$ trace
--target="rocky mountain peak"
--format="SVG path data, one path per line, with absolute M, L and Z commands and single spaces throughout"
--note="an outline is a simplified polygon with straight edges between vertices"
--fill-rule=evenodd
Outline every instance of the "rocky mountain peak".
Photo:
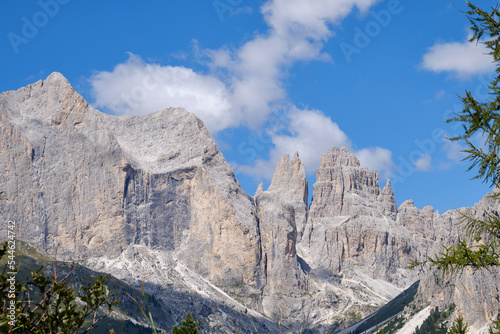
M 263 193 L 263 183 L 261 182 L 258 186 L 258 187 L 255 193 L 254 197 L 256 197 L 261 194 Z
M 405 201 L 399 206 L 398 210 L 407 209 L 407 208 L 411 209 L 416 208 L 412 199 L 410 199 Z
M 313 201 L 311 205 L 311 212 L 320 216 L 346 216 L 358 214 L 375 215 L 380 213 L 378 209 L 378 198 L 380 191 L 378 183 L 378 175 L 377 171 L 370 171 L 366 168 L 361 168 L 359 160 L 344 147 L 340 148 L 334 147 L 322 154 L 320 164 L 316 174 L 316 182 L 313 186 Z
M 271 184 L 268 189 L 268 191 L 275 192 L 279 192 L 289 200 L 294 201 L 300 201 L 307 204 L 308 192 L 308 188 L 304 165 L 300 159 L 298 152 L 296 152 L 292 161 L 291 162 L 288 154 L 283 155 L 278 162 Z
M 231 169 L 203 124 L 195 115 L 179 108 L 169 108 L 144 116 L 110 116 L 93 109 L 72 87 L 60 73 L 53 73 L 47 79 L 17 90 L 0 94 L 0 180 L 0 189 L 7 198 L 1 203 L 0 221 L 17 220 L 23 223 L 17 235 L 20 241 L 26 241 L 62 259 L 92 259 L 88 264 L 103 264 L 100 268 L 140 287 L 142 276 L 167 312 L 180 312 L 183 318 L 186 304 L 211 328 L 220 324 L 221 317 L 231 321 L 261 314 L 274 320 L 289 319 L 289 333 L 304 325 L 329 331 L 337 320 L 348 312 L 365 315 L 373 311 L 372 304 L 382 305 L 418 279 L 418 275 L 428 275 L 423 292 L 429 302 L 441 291 L 432 275 L 407 269 L 410 259 L 419 259 L 439 251 L 441 246 L 456 241 L 461 211 L 481 219 L 485 209 L 498 211 L 498 202 L 488 197 L 473 208 L 448 212 L 440 216 L 430 205 L 419 211 L 410 199 L 397 208 L 390 180 L 380 190 L 377 172 L 361 167 L 358 159 L 345 148 L 334 147 L 322 154 L 311 205 L 307 206 L 308 188 L 304 165 L 297 154 L 280 157 L 270 187 L 265 192 L 261 183 L 253 199 L 242 190 Z M 498 292 L 500 274 L 495 277 L 477 275 L 465 284 L 455 284 L 455 304 L 470 315 L 468 321 L 480 319 L 471 311 L 488 308 L 488 320 L 498 312 L 498 301 L 485 302 L 491 291 Z M 229 301 L 225 310 L 239 304 L 230 315 L 219 310 Z M 467 291 L 489 292 L 478 297 Z M 191 297 L 198 294 L 200 302 L 193 303 Z M 6 235 L 6 223 L 0 230 Z
M 349 153 L 346 147 L 339 148 L 337 147 L 333 147 L 321 155 L 320 163 L 320 167 L 330 167 L 334 166 L 341 167 L 360 167 L 360 162 L 354 154 Z
M 380 210 L 383 215 L 388 217 L 396 221 L 397 211 L 397 207 L 393 190 L 391 186 L 391 182 L 389 179 L 386 184 L 382 190 L 379 195 Z
M 389 194 L 387 195 L 391 194 L 394 195 L 393 192 L 391 184 L 391 181 L 389 180 L 387 180 L 386 184 L 382 190 L 383 195 L 384 194 Z
M 71 86 L 69 82 L 61 73 L 57 72 L 52 72 L 46 79 L 44 82 L 44 84 L 49 84 L 61 86 Z

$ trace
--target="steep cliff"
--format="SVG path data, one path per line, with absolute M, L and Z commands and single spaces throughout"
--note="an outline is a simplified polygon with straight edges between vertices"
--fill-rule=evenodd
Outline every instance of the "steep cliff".
M 218 283 L 257 285 L 259 277 L 260 243 L 252 198 L 242 190 L 232 171 L 201 121 L 192 114 L 180 109 L 168 109 L 143 117 L 118 117 L 106 115 L 94 110 L 70 85 L 62 75 L 55 73 L 44 80 L 12 92 L 0 94 L 1 167 L 7 172 L 1 174 L 0 184 L 7 198 L 3 215 L 20 221 L 19 238 L 33 242 L 46 251 L 65 258 L 80 259 L 91 256 L 117 257 L 131 244 L 142 244 L 154 249 L 168 251 L 196 272 Z M 233 255 L 226 259 L 228 252 Z
M 296 153 L 291 163 L 288 155 L 284 155 L 279 161 L 270 186 L 265 192 L 260 191 L 256 194 L 255 199 L 262 243 L 262 254 L 266 284 L 263 291 L 263 304 L 265 313 L 279 318 L 283 305 L 282 296 L 285 295 L 292 299 L 299 298 L 308 290 L 307 278 L 298 261 L 296 249 L 298 230 L 302 229 L 306 222 L 307 204 L 307 182 L 304 167 Z M 289 303 L 284 303 L 290 305 L 284 315 L 289 316 L 294 312 L 298 311 L 293 302 Z
M 416 256 L 414 247 L 413 236 L 400 224 L 395 221 L 397 211 L 394 196 L 389 181 L 381 192 L 378 183 L 378 173 L 360 167 L 359 160 L 345 149 L 332 148 L 322 155 L 313 190 L 313 197 L 306 226 L 306 231 L 300 245 L 301 254 L 313 269 L 335 275 L 352 271 L 360 271 L 365 275 L 390 282 L 399 288 L 405 288 L 418 279 L 417 275 L 406 269 L 409 259 Z
M 94 110 L 59 73 L 53 73 L 47 79 L 17 90 L 0 94 L 0 188 L 7 198 L 1 203 L 1 220 L 17 220 L 19 238 L 60 259 L 80 260 L 90 268 L 111 273 L 127 283 L 137 286 L 144 282 L 149 293 L 154 294 L 174 319 L 163 324 L 169 326 L 187 310 L 203 317 L 204 328 L 225 333 L 263 331 L 298 332 L 306 328 L 322 333 L 341 329 L 356 318 L 348 315 L 367 316 L 420 279 L 419 297 L 426 303 L 443 306 L 455 303 L 457 308 L 476 329 L 484 325 L 499 309 L 499 275 L 498 271 L 466 273 L 451 280 L 443 280 L 437 272 L 426 267 L 416 270 L 407 269 L 410 259 L 422 259 L 441 250 L 442 245 L 455 243 L 460 232 L 461 211 L 480 218 L 488 210 L 499 210 L 496 199 L 485 198 L 472 208 L 450 211 L 440 215 L 429 206 L 418 210 L 410 199 L 397 207 L 390 181 L 381 189 L 377 172 L 362 168 L 358 159 L 344 148 L 333 148 L 322 154 L 313 189 L 312 203 L 308 205 L 308 186 L 304 167 L 297 152 L 291 161 L 287 154 L 279 160 L 270 187 L 265 190 L 260 186 L 252 198 L 242 190 L 231 169 L 203 124 L 196 116 L 182 109 L 170 108 L 145 116 L 116 117 Z M 6 224 L 0 227 L 0 235 L 6 236 Z

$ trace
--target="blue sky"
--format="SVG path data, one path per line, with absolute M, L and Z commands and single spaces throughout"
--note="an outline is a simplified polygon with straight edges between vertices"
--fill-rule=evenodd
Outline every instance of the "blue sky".
M 346 146 L 359 157 L 363 166 L 379 170 L 381 187 L 391 178 L 398 205 L 412 198 L 419 209 L 430 204 L 441 212 L 459 207 L 472 205 L 491 189 L 487 185 L 470 178 L 459 144 L 447 142 L 443 137 L 460 133 L 460 128 L 442 121 L 461 108 L 458 96 L 470 89 L 478 98 L 483 97 L 494 68 L 483 46 L 467 43 L 468 20 L 461 10 L 467 9 L 464 1 L 376 0 L 275 0 L 263 1 L 233 0 L 199 1 L 97 1 L 61 0 L 21 1 L 5 0 L 0 15 L 1 91 L 16 89 L 46 77 L 53 71 L 61 72 L 79 93 L 102 112 L 119 115 L 144 114 L 172 106 L 181 106 L 196 114 L 204 121 L 247 192 L 252 195 L 261 181 L 267 187 L 280 155 L 297 151 L 305 164 L 310 184 L 314 183 L 315 173 L 321 153 L 333 146 Z M 476 5 L 486 8 L 496 5 L 496 1 L 474 1 Z

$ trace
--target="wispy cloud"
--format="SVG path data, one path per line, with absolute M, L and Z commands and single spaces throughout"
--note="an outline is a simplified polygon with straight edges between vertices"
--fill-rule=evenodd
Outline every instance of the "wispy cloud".
M 373 170 L 377 170 L 379 174 L 382 181 L 385 181 L 391 178 L 396 167 L 392 160 L 392 152 L 387 149 L 379 147 L 370 147 L 354 152 L 360 161 L 361 167 L 366 167 Z
M 461 163 L 464 158 L 466 157 L 466 153 L 462 152 L 465 148 L 464 146 L 459 143 L 460 142 L 454 141 L 446 140 L 443 146 L 443 150 L 446 152 L 446 158 L 450 160 L 455 163 Z
M 274 147 L 270 151 L 269 159 L 266 160 L 260 159 L 249 165 L 238 165 L 237 170 L 246 174 L 259 178 L 271 179 L 277 162 L 282 155 L 286 154 L 293 155 L 297 150 L 308 174 L 314 173 L 318 167 L 321 154 L 333 146 L 342 146 L 351 147 L 351 143 L 347 136 L 339 127 L 335 122 L 318 110 L 300 109 L 292 106 L 289 111 L 283 125 L 278 128 L 272 129 L 269 134 Z
M 386 180 L 390 178 L 395 168 L 392 158 L 392 154 L 389 150 L 378 147 L 371 147 L 358 150 L 353 149 L 351 141 L 335 122 L 318 110 L 300 109 L 292 107 L 288 115 L 288 123 L 284 127 L 274 130 L 270 135 L 274 146 L 271 150 L 269 160 L 260 159 L 249 165 L 236 165 L 237 170 L 246 174 L 259 178 L 263 177 L 269 180 L 272 178 L 277 162 L 282 155 L 287 154 L 291 156 L 298 151 L 308 175 L 314 174 L 319 165 L 321 154 L 334 146 L 340 147 L 345 146 L 359 158 L 362 167 L 378 170 L 382 179 Z
M 322 0 L 307 2 L 296 0 L 270 0 L 262 6 L 261 11 L 268 26 L 267 32 L 256 36 L 236 50 L 225 48 L 198 51 L 209 59 L 206 65 L 211 69 L 210 74 L 202 74 L 184 67 L 176 67 L 145 63 L 137 55 L 131 55 L 128 61 L 118 65 L 110 72 L 98 72 L 90 79 L 97 106 L 118 114 L 144 114 L 172 106 L 181 106 L 198 115 L 213 133 L 229 127 L 236 127 L 242 125 L 256 128 L 265 124 L 272 112 L 287 99 L 283 81 L 289 68 L 298 61 L 327 60 L 331 58 L 322 51 L 324 44 L 333 34 L 329 25 L 337 24 L 356 7 L 362 11 L 368 10 L 377 0 L 342 0 L 338 1 Z
M 314 172 L 318 165 L 321 153 L 333 146 L 352 146 L 348 137 L 332 119 L 319 110 L 302 109 L 290 104 L 284 83 L 290 69 L 295 63 L 305 61 L 331 61 L 330 56 L 322 51 L 325 44 L 334 34 L 330 26 L 338 24 L 356 8 L 365 13 L 378 0 L 321 0 L 313 1 L 291 0 L 271 0 L 262 5 L 261 12 L 269 29 L 234 50 L 224 46 L 218 49 L 201 49 L 196 45 L 195 50 L 205 61 L 210 73 L 199 73 L 188 68 L 145 63 L 139 56 L 131 54 L 129 60 L 118 65 L 110 72 L 99 72 L 90 78 L 96 106 L 120 115 L 145 114 L 173 106 L 183 107 L 201 118 L 213 135 L 227 128 L 243 126 L 258 129 L 269 124 L 270 116 L 278 114 L 285 122 L 278 128 L 270 128 L 266 130 L 273 143 L 268 160 L 256 160 L 253 164 L 236 166 L 241 173 L 271 178 L 276 162 L 282 154 L 298 151 L 309 173 Z M 358 152 L 362 162 L 366 167 L 382 169 L 387 177 L 393 168 L 390 151 L 380 148 L 367 148 Z
M 415 170 L 418 171 L 429 171 L 431 168 L 431 156 L 428 154 L 423 154 L 415 163 Z
M 440 166 L 441 169 L 448 169 L 452 168 L 455 164 L 463 164 L 465 159 L 469 154 L 463 151 L 469 148 L 457 141 L 446 140 L 443 145 L 442 149 L 446 153 L 446 157 L 448 161 L 442 163 Z M 469 139 L 470 141 L 476 148 L 484 150 L 486 143 L 486 138 L 484 134 L 480 133 L 477 133 Z M 450 136 L 454 137 L 455 135 Z
M 424 69 L 435 72 L 446 72 L 464 80 L 472 75 L 489 73 L 495 69 L 492 56 L 488 54 L 490 52 L 483 43 L 471 43 L 466 40 L 465 42 L 437 43 L 430 47 L 427 53 L 423 55 L 423 60 L 421 65 Z
M 216 132 L 225 128 L 237 125 L 239 121 L 239 115 L 231 111 L 231 97 L 225 84 L 214 76 L 196 73 L 191 69 L 179 66 L 166 66 L 145 63 L 139 56 L 130 54 L 127 61 L 118 65 L 110 72 L 102 71 L 93 75 L 90 79 L 96 107 L 104 109 L 118 115 L 143 115 L 170 107 L 182 107 L 200 117 L 211 131 Z

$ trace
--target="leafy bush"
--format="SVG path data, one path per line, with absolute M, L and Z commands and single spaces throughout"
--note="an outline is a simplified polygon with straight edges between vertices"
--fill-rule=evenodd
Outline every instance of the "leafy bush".
M 0 331 L 4 333 L 31 333 L 35 334 L 60 333 L 86 333 L 97 327 L 98 322 L 110 315 L 113 306 L 120 302 L 112 301 L 114 297 L 105 283 L 109 280 L 109 276 L 93 276 L 89 279 L 89 284 L 82 286 L 80 290 L 76 291 L 68 284 L 76 266 L 62 279 L 58 278 L 55 268 L 52 276 L 47 277 L 43 271 L 43 266 L 36 271 L 31 273 L 32 279 L 25 283 L 15 279 L 18 268 L 11 267 L 8 273 L 6 264 L 0 276 L 0 297 L 3 302 L 0 306 Z M 0 260 L 7 252 L 7 242 L 0 250 Z

